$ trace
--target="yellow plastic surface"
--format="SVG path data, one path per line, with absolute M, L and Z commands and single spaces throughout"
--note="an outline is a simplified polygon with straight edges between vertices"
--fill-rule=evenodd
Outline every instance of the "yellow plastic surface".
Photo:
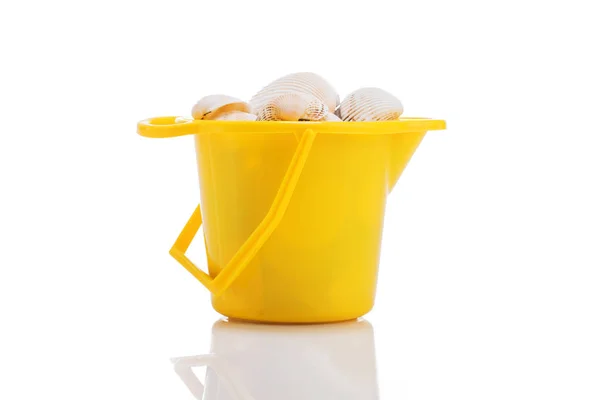
M 427 131 L 445 128 L 445 121 L 416 118 L 382 122 L 293 122 L 203 121 L 161 117 L 138 122 L 138 132 L 143 136 L 157 138 L 195 135 L 201 201 L 172 248 L 170 254 L 211 291 L 215 310 L 230 318 L 279 323 L 311 323 L 350 320 L 366 314 L 374 304 L 381 238 L 386 198 Z M 202 223 L 208 262 L 208 274 L 198 268 L 184 255 Z

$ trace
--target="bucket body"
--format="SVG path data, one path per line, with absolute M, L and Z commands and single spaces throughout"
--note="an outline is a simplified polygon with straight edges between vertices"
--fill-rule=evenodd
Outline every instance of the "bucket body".
M 213 307 L 227 317 L 270 322 L 318 322 L 348 320 L 364 315 L 372 308 L 374 302 L 385 206 L 390 185 L 388 180 L 392 155 L 392 135 L 344 135 L 331 133 L 317 135 L 286 212 L 277 229 L 240 275 L 222 295 L 213 297 Z M 195 135 L 204 231 L 210 276 L 217 276 L 266 215 L 277 193 L 298 144 L 297 136 L 287 133 L 218 132 Z M 416 133 L 413 140 L 421 140 Z
M 169 137 L 194 134 L 200 187 L 200 203 L 171 250 L 171 254 L 212 293 L 212 304 L 216 311 L 230 318 L 277 323 L 321 323 L 355 319 L 369 312 L 374 304 L 386 199 L 426 132 L 435 129 L 445 129 L 444 121 L 413 119 L 384 122 L 334 122 L 312 123 L 213 121 L 181 121 L 173 117 L 161 117 L 140 122 L 137 131 L 147 137 Z M 193 264 L 184 254 L 201 226 L 204 234 L 208 268 L 208 275 Z

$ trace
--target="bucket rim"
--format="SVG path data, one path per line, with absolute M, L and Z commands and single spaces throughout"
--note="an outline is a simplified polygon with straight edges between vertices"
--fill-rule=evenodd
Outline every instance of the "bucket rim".
M 170 116 L 147 118 L 137 123 L 137 133 L 143 137 L 156 138 L 168 138 L 189 135 L 219 133 L 261 133 L 276 134 L 297 133 L 309 128 L 320 134 L 355 134 L 366 135 L 395 134 L 421 132 L 447 129 L 445 120 L 417 117 L 402 117 L 398 120 L 388 121 L 363 121 L 359 122 L 321 121 L 231 121 L 205 120 L 196 120 L 189 118 Z

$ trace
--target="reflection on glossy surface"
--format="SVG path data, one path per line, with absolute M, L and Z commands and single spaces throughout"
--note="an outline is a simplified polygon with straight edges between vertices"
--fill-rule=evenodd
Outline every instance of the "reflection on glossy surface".
M 323 325 L 287 326 L 260 325 L 237 322 L 219 321 L 213 325 L 211 354 L 178 358 L 173 360 L 176 372 L 198 400 L 282 400 L 308 399 L 317 400 L 354 399 L 369 400 L 378 398 L 373 330 L 371 325 L 365 319 L 351 322 Z M 190 368 L 207 365 L 205 389 Z

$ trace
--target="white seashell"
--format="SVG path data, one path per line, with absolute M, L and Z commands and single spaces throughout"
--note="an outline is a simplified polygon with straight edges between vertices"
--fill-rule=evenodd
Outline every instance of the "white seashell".
M 343 121 L 379 121 L 394 120 L 398 119 L 403 112 L 403 107 L 401 101 L 389 93 L 379 88 L 362 88 L 351 93 L 341 103 L 339 109 L 339 114 Z
M 339 96 L 334 88 L 324 79 L 316 74 L 308 72 L 301 72 L 287 75 L 280 78 L 272 82 L 257 93 L 250 101 L 251 108 L 253 113 L 257 113 L 268 102 L 275 98 L 287 93 L 297 92 L 311 95 L 315 97 L 325 104 L 331 110 L 335 110 L 340 102 Z
M 266 103 L 262 108 L 258 110 L 258 120 L 267 121 L 318 121 L 323 119 L 329 112 L 328 107 L 316 97 L 307 94 L 295 93 L 294 92 L 284 94 L 274 98 Z
M 323 121 L 334 122 L 340 122 L 342 121 L 336 114 L 332 113 L 328 113 L 324 118 Z
M 250 112 L 250 108 L 249 104 L 237 98 L 224 95 L 210 95 L 202 98 L 195 104 L 192 110 L 192 116 L 196 119 L 215 119 L 219 114 L 232 111 Z
M 219 113 L 213 120 L 221 120 L 242 121 L 256 121 L 258 116 L 246 112 L 238 111 L 230 111 L 228 112 Z

